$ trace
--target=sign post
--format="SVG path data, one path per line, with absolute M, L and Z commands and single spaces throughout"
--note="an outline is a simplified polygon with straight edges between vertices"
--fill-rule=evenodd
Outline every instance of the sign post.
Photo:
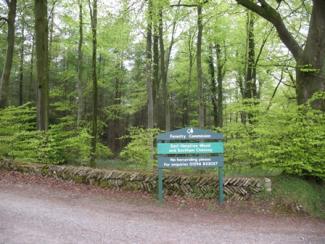
M 197 168 L 218 168 L 219 202 L 221 205 L 224 200 L 223 186 L 224 166 L 224 159 L 223 152 L 224 154 L 223 134 L 217 133 L 211 131 L 191 128 L 184 128 L 178 130 L 162 133 L 157 136 L 158 171 L 158 198 L 160 202 L 162 202 L 164 193 L 163 188 L 163 169 L 170 168 L 182 168 L 186 167 Z

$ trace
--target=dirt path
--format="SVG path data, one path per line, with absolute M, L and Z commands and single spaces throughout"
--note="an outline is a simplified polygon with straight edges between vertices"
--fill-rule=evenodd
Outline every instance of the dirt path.
M 161 207 L 149 196 L 136 194 L 115 193 L 111 191 L 106 191 L 40 177 L 29 177 L 18 174 L 0 172 L 0 243 L 79 243 L 196 243 L 325 243 L 325 222 L 299 217 L 276 217 L 261 215 L 243 214 L 195 209 L 180 208 L 172 204 Z

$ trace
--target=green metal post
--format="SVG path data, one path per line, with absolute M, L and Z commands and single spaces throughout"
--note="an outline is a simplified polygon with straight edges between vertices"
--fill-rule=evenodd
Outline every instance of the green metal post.
M 223 204 L 224 200 L 223 182 L 224 171 L 224 167 L 222 166 L 223 167 L 219 167 L 218 170 L 219 187 L 219 203 L 222 204 Z
M 163 201 L 163 169 L 159 168 L 158 169 L 158 198 L 160 203 L 164 202 Z

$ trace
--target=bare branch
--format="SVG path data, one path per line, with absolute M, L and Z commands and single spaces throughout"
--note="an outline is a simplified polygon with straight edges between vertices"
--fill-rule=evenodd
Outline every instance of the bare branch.
M 173 4 L 169 6 L 171 7 L 196 7 L 199 5 L 195 4 L 183 4 L 179 3 L 181 4 Z
M 53 14 L 56 4 L 58 1 L 59 0 L 54 0 L 52 4 L 52 6 L 49 13 L 49 18 L 48 16 L 49 19 L 53 18 Z
M 258 63 L 264 48 L 264 46 L 265 46 L 268 39 L 271 33 L 273 32 L 274 26 L 272 26 L 272 27 L 267 34 L 263 40 L 257 56 L 255 61 L 254 66 L 256 67 Z
M 91 0 L 88 0 L 89 11 L 90 13 L 91 26 L 93 29 L 93 10 L 91 4 Z
M 273 98 L 274 98 L 277 91 L 279 87 L 282 82 L 283 78 L 283 75 L 284 73 L 282 68 L 281 73 L 280 79 L 278 79 L 278 83 L 277 86 L 276 86 L 274 91 L 272 95 L 268 106 L 266 110 L 267 111 L 269 110 L 272 104 Z
M 4 21 L 8 23 L 8 18 L 0 16 L 0 21 Z

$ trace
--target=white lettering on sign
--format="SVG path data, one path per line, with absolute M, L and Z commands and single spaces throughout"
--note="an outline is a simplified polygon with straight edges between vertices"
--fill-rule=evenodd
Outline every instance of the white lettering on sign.
M 189 134 L 189 138 L 193 138 L 191 139 L 198 138 L 198 139 L 205 138 L 206 139 L 207 138 L 211 138 L 211 135 L 210 134 L 206 135 L 197 135 Z
M 169 135 L 170 139 L 186 139 L 186 135 L 177 135 L 171 134 Z
M 203 162 L 192 161 L 188 162 L 169 162 L 171 163 L 166 162 L 164 163 L 164 167 L 186 167 L 193 166 L 191 167 L 200 166 L 217 166 L 218 164 L 218 162 L 217 161 L 213 162 Z M 177 161 L 179 161 L 178 159 Z

